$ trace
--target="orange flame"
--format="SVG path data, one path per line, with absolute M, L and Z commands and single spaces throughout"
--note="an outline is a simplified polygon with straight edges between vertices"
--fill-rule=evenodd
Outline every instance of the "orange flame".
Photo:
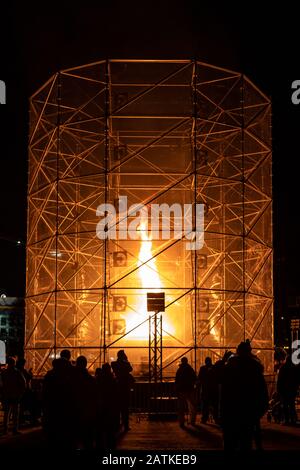
M 149 318 L 149 314 L 147 310 L 146 288 L 151 289 L 151 291 L 160 292 L 163 286 L 156 266 L 156 258 L 152 258 L 152 242 L 151 237 L 148 236 L 147 231 L 147 223 L 142 221 L 138 227 L 138 230 L 140 234 L 141 242 L 137 265 L 139 266 L 138 273 L 141 283 L 141 287 L 144 289 L 138 299 L 136 310 L 136 313 L 127 315 L 127 331 L 135 327 L 136 325 Z M 149 335 L 149 324 L 147 321 L 128 335 L 129 338 L 148 339 Z M 175 329 L 166 320 L 163 315 L 163 328 L 172 334 Z M 166 335 L 163 331 L 163 336 Z

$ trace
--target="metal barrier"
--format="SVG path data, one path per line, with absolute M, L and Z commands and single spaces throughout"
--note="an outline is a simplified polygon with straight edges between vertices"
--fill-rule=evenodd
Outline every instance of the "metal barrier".
M 170 381 L 154 383 L 136 381 L 132 389 L 130 400 L 130 409 L 132 413 L 153 413 L 172 414 L 177 413 L 177 396 L 174 381 Z M 265 375 L 265 379 L 267 384 L 269 397 L 271 397 L 273 392 L 276 390 L 276 374 Z M 41 391 L 42 379 L 34 379 L 34 388 L 38 393 L 39 398 L 41 398 Z M 198 407 L 200 406 L 200 391 L 198 387 L 196 391 Z
M 177 413 L 177 398 L 175 390 L 175 382 L 161 382 L 157 383 L 141 382 L 136 382 L 132 391 L 130 407 L 131 411 L 137 413 L 168 413 L 172 414 Z

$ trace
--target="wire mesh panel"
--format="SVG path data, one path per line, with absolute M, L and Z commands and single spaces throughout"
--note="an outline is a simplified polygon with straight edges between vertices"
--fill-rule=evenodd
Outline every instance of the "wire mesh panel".
M 268 371 L 272 366 L 273 325 L 272 250 L 272 202 L 270 102 L 249 80 L 240 74 L 194 61 L 174 61 L 110 60 L 62 71 L 49 80 L 31 99 L 31 130 L 29 154 L 26 344 L 27 358 L 36 373 L 44 373 L 62 349 L 71 348 L 73 356 L 86 354 L 91 369 L 116 357 L 117 350 L 126 349 L 136 376 L 147 379 L 149 368 L 149 326 L 152 314 L 147 312 L 147 292 L 165 292 L 165 311 L 162 315 L 162 374 L 165 379 L 173 377 L 180 357 L 186 355 L 197 369 L 207 354 L 217 360 L 228 349 L 234 349 L 241 340 L 249 338 Z M 176 227 L 183 227 L 190 215 L 194 229 L 196 203 L 204 206 L 204 245 L 197 250 L 187 250 L 188 231 L 174 237 Z M 115 217 L 110 225 L 112 236 L 99 238 L 96 233 L 100 218 L 97 207 L 110 203 L 115 209 Z M 152 230 L 155 220 L 159 222 L 154 236 Z M 134 236 L 127 237 L 129 227 Z

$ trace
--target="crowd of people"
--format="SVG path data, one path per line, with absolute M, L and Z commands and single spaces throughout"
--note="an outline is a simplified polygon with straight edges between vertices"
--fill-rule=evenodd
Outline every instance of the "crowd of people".
M 46 373 L 43 383 L 43 426 L 48 438 L 56 447 L 62 445 L 66 448 L 96 449 L 111 449 L 115 447 L 116 437 L 121 427 L 124 432 L 129 431 L 129 400 L 133 379 L 131 374 L 132 368 L 124 351 L 120 350 L 117 355 L 117 360 L 112 362 L 103 364 L 102 368 L 97 368 L 94 377 L 90 374 L 87 368 L 87 360 L 84 355 L 77 357 L 74 367 L 71 362 L 71 355 L 69 350 L 63 350 L 58 359 L 54 359 L 52 369 Z
M 52 360 L 52 368 L 48 371 L 43 379 L 41 393 L 37 396 L 32 386 L 32 372 L 25 369 L 25 360 L 21 359 L 17 361 L 12 357 L 8 357 L 6 368 L 0 372 L 0 399 L 3 405 L 4 415 L 3 434 L 7 434 L 9 421 L 11 418 L 13 434 L 18 434 L 20 421 L 24 418 L 24 410 L 29 413 L 30 424 L 37 424 L 40 415 L 45 433 L 51 447 L 65 449 L 114 449 L 116 442 L 116 437 L 120 431 L 129 432 L 129 404 L 130 394 L 134 381 L 132 374 L 132 368 L 123 349 L 117 352 L 117 360 L 110 363 L 105 363 L 101 368 L 97 368 L 93 377 L 87 369 L 87 360 L 85 356 L 79 356 L 74 363 L 71 359 L 71 352 L 67 350 L 62 350 L 59 357 Z
M 31 426 L 38 424 L 38 418 L 40 415 L 39 402 L 36 391 L 32 387 L 32 371 L 25 368 L 26 362 L 24 358 L 20 358 L 17 360 L 13 357 L 8 357 L 6 367 L 0 370 L 0 401 L 3 406 L 4 415 L 3 424 L 3 435 L 7 434 L 9 421 L 12 417 L 12 428 L 13 434 L 19 434 L 19 423 L 23 424 L 27 420 Z
M 7 366 L 0 374 L 0 389 L 4 412 L 4 435 L 8 432 L 9 419 L 12 419 L 13 433 L 17 435 L 20 420 L 24 419 L 24 411 L 28 409 L 31 424 L 37 424 L 37 417 L 41 415 L 43 428 L 51 445 L 68 449 L 114 449 L 118 433 L 129 431 L 129 415 L 130 393 L 134 385 L 133 370 L 123 349 L 117 352 L 117 360 L 97 368 L 94 375 L 88 371 L 86 356 L 79 356 L 74 363 L 69 350 L 64 350 L 52 361 L 52 369 L 47 372 L 42 382 L 41 409 L 39 409 L 32 385 L 32 372 L 26 370 L 24 358 L 17 361 L 11 357 L 7 359 Z M 274 396 L 269 400 L 263 367 L 257 356 L 252 353 L 250 341 L 240 342 L 235 353 L 226 350 L 224 357 L 214 363 L 210 357 L 206 358 L 197 375 L 186 357 L 182 358 L 175 377 L 175 387 L 178 400 L 178 417 L 180 427 L 185 428 L 187 414 L 191 425 L 195 427 L 199 403 L 201 410 L 201 422 L 205 424 L 211 421 L 220 426 L 223 432 L 225 450 L 251 450 L 254 441 L 257 449 L 262 449 L 260 419 L 276 401 Z M 288 358 L 279 370 L 276 394 L 279 398 L 282 420 L 287 424 L 295 424 L 297 420 L 295 402 L 300 380 L 299 368 Z
M 209 419 L 222 428 L 223 434 L 224 450 L 238 450 L 246 451 L 253 449 L 253 442 L 258 450 L 262 449 L 260 420 L 270 408 L 270 403 L 267 386 L 264 376 L 264 368 L 257 356 L 253 354 L 250 341 L 246 340 L 240 343 L 235 354 L 227 350 L 222 358 L 213 364 L 211 357 L 205 358 L 205 364 L 201 366 L 198 375 L 188 362 L 187 358 L 183 356 L 175 378 L 179 409 L 179 423 L 181 427 L 185 428 L 185 412 L 188 411 L 191 426 L 195 424 L 198 404 L 197 399 L 200 391 L 201 421 L 205 425 Z M 279 398 L 280 405 L 282 412 L 282 421 L 286 424 L 297 424 L 297 415 L 295 406 L 296 398 L 300 382 L 300 369 L 288 357 L 279 370 L 276 393 Z

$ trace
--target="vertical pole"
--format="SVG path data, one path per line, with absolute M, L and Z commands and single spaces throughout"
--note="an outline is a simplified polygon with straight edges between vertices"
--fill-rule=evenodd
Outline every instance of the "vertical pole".
M 75 272 L 74 285 L 75 288 L 74 297 L 75 302 L 74 307 L 74 316 L 73 320 L 75 325 L 76 325 L 75 329 L 74 340 L 73 345 L 75 354 L 77 354 L 77 350 L 78 344 L 81 344 L 81 339 L 78 335 L 80 331 L 78 327 L 78 303 L 80 296 L 78 293 L 78 288 L 83 288 L 83 286 L 77 283 L 78 276 L 79 275 Z M 79 271 L 78 266 L 79 268 L 79 248 L 80 250 L 79 238 L 80 234 L 78 218 L 79 216 L 78 210 L 79 204 L 79 185 L 77 179 L 75 186 L 75 215 L 76 219 L 75 228 L 75 264 L 76 268 L 75 269 Z M 74 328 L 73 324 L 71 328 Z M 81 355 L 81 352 L 78 353 Z
M 55 232 L 55 275 L 54 298 L 54 323 L 53 340 L 54 357 L 56 357 L 57 351 L 57 320 L 58 312 L 57 308 L 58 296 L 58 255 L 57 257 L 59 246 L 58 230 L 59 224 L 59 168 L 60 146 L 60 117 L 61 95 L 61 76 L 60 71 L 57 76 L 57 132 L 56 155 L 56 180 L 55 184 L 56 192 L 56 219 L 55 223 L 56 227 Z
M 223 265 L 222 270 L 219 268 L 222 273 L 220 285 L 221 292 L 219 294 L 219 301 L 222 302 L 222 307 L 220 310 L 222 313 L 222 318 L 220 322 L 220 345 L 226 348 L 226 326 L 227 328 L 226 319 L 226 299 L 227 295 L 226 286 L 227 286 L 226 281 L 226 258 L 225 254 L 226 250 L 226 236 L 224 235 L 226 232 L 226 214 L 224 192 L 223 188 L 221 188 L 221 195 L 222 217 L 222 227 L 221 248 L 223 257 L 222 261 Z M 221 355 L 223 356 L 225 350 L 220 350 Z M 220 153 L 219 156 L 220 159 Z
M 156 385 L 157 383 L 157 330 L 158 332 L 157 325 L 157 320 L 158 316 L 156 311 L 155 313 L 154 320 L 154 326 L 155 324 L 154 331 L 154 379 Z
M 104 162 L 104 183 L 105 187 L 104 189 L 105 205 L 108 201 L 108 189 L 109 183 L 108 179 L 109 165 L 109 103 L 109 61 L 106 59 L 105 80 L 105 139 Z M 107 284 L 107 268 L 108 264 L 107 260 L 108 252 L 108 240 L 109 239 L 105 238 L 104 243 L 104 279 L 103 312 L 103 330 L 102 334 L 103 340 L 103 362 L 107 361 L 106 360 L 106 339 L 107 317 L 107 303 L 108 299 Z M 101 356 L 101 349 L 100 354 Z
M 163 356 L 163 345 L 162 343 L 163 339 L 162 330 L 163 332 L 162 325 L 162 320 L 163 318 L 161 313 L 160 315 L 160 382 L 162 382 L 162 378 Z
M 244 77 L 242 74 L 241 79 L 241 142 L 242 164 L 242 225 L 242 280 L 243 302 L 243 338 L 245 342 L 246 336 L 246 289 L 245 258 L 246 242 L 245 219 L 245 157 L 244 153 L 245 149 L 244 144 L 245 129 L 244 116 Z
M 197 193 L 197 63 L 195 59 L 193 61 L 193 76 L 192 80 L 193 104 L 192 142 L 193 146 L 193 172 L 194 176 L 193 211 L 193 230 L 196 231 L 196 215 Z M 194 349 L 194 367 L 197 371 L 197 326 L 198 314 L 197 310 L 198 306 L 197 298 L 198 294 L 197 285 L 197 252 L 195 249 L 193 255 L 194 257 L 194 277 L 193 281 L 194 287 Z
M 151 371 L 152 373 L 151 366 L 151 334 L 151 316 L 149 313 L 149 346 L 148 350 L 149 360 L 149 384 L 151 381 Z

